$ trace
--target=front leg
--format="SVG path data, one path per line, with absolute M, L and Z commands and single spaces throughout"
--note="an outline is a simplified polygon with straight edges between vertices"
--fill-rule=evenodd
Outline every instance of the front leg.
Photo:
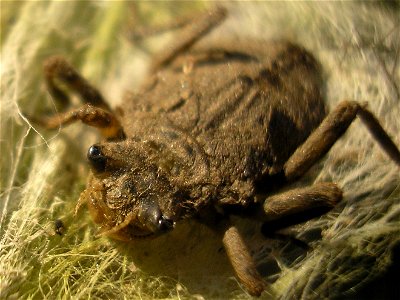
M 100 92 L 94 87 L 69 64 L 63 57 L 58 56 L 54 56 L 47 59 L 44 64 L 44 74 L 48 90 L 55 100 L 60 101 L 65 107 L 70 104 L 69 98 L 60 85 L 60 83 L 66 86 L 74 92 L 79 94 L 82 101 L 86 104 L 78 108 L 51 116 L 38 118 L 31 116 L 27 117 L 34 122 L 48 129 L 56 129 L 63 125 L 68 125 L 80 120 L 85 124 L 97 128 L 106 139 L 124 139 L 125 137 L 122 127 L 118 119 L 104 99 Z
M 223 238 L 223 244 L 229 259 L 236 275 L 239 280 L 244 286 L 251 296 L 260 296 L 265 288 L 265 283 L 260 275 L 257 270 L 254 262 L 245 243 L 244 242 L 237 228 L 231 225 L 225 232 Z
M 400 151 L 372 113 L 364 106 L 353 101 L 346 101 L 339 104 L 337 108 L 328 115 L 319 126 L 308 138 L 292 155 L 285 164 L 284 169 L 284 173 L 286 180 L 291 181 L 303 175 L 314 163 L 320 159 L 345 132 L 356 116 L 361 119 L 380 146 L 395 163 L 400 167 Z
M 81 107 L 64 113 L 60 113 L 46 118 L 39 118 L 29 117 L 32 121 L 39 124 L 44 127 L 48 129 L 54 129 L 58 128 L 62 125 L 68 125 L 75 122 L 80 120 L 85 124 L 97 128 L 105 138 L 112 139 L 124 139 L 124 133 L 122 128 L 119 122 L 115 116 L 107 111 L 89 104 L 87 104 Z
M 44 76 L 48 90 L 53 97 L 54 98 L 65 105 L 69 104 L 69 98 L 59 86 L 59 82 L 64 84 L 73 91 L 79 94 L 83 102 L 111 111 L 111 109 L 104 99 L 100 92 L 93 86 L 61 56 L 52 56 L 45 61 L 43 66 Z

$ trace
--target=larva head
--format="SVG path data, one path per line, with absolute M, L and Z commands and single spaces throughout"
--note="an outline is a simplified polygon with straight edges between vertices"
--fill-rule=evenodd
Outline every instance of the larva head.
M 88 149 L 87 156 L 92 172 L 88 185 L 82 196 L 87 200 L 91 214 L 95 222 L 101 225 L 102 233 L 121 240 L 128 240 L 160 234 L 171 230 L 179 216 L 181 209 L 178 204 L 174 189 L 161 169 L 153 162 L 149 158 L 143 145 L 129 140 L 118 142 L 108 142 L 93 145 Z

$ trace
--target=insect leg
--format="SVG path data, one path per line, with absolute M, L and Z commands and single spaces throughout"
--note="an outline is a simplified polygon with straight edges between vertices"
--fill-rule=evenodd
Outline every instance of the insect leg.
M 185 51 L 187 51 L 190 47 L 213 29 L 226 18 L 227 13 L 225 9 L 221 7 L 216 7 L 216 8 L 205 13 L 200 15 L 186 26 L 185 27 L 178 42 L 171 47 L 167 47 L 159 57 L 155 59 L 150 69 L 154 72 L 155 71 L 167 65 L 172 61 L 180 54 Z
M 342 198 L 342 190 L 333 183 L 317 183 L 312 186 L 304 188 L 298 188 L 274 195 L 266 199 L 263 206 L 264 212 L 263 221 L 267 222 L 265 227 L 268 232 L 273 232 L 291 225 L 297 224 L 308 220 L 325 213 L 334 207 Z
M 39 118 L 29 117 L 33 122 L 37 123 L 46 128 L 50 129 L 54 129 L 58 128 L 62 125 L 67 125 L 79 120 L 88 125 L 98 128 L 104 137 L 111 139 L 115 138 L 120 139 L 124 138 L 124 134 L 121 126 L 115 115 L 111 113 L 111 109 L 97 89 L 90 85 L 88 81 L 84 78 L 61 56 L 54 56 L 47 59 L 44 64 L 44 74 L 47 86 L 49 91 L 53 97 L 65 106 L 69 104 L 69 97 L 63 90 L 59 84 L 63 84 L 72 90 L 78 93 L 85 105 L 79 108 L 69 111 L 61 113 L 45 118 Z
M 344 101 L 338 105 L 338 107 L 327 116 L 319 126 L 307 139 L 292 155 L 285 164 L 284 169 L 285 176 L 288 181 L 293 180 L 301 176 L 317 161 L 325 154 L 347 129 L 357 115 L 361 119 L 380 146 L 395 163 L 400 166 L 400 151 L 386 132 L 382 127 L 376 118 L 365 106 L 353 101 Z
M 64 104 L 69 104 L 69 98 L 59 86 L 57 81 L 62 83 L 72 90 L 78 93 L 84 103 L 88 103 L 101 108 L 111 111 L 110 107 L 105 101 L 103 97 L 98 90 L 94 87 L 84 78 L 61 56 L 54 56 L 47 59 L 44 64 L 44 74 L 47 86 L 49 91 L 54 98 Z
M 124 138 L 124 134 L 121 126 L 119 122 L 114 115 L 103 109 L 98 107 L 95 107 L 89 104 L 85 104 L 85 105 L 81 107 L 67 112 L 61 113 L 45 118 L 30 118 L 35 122 L 48 129 L 54 129 L 58 128 L 62 125 L 68 125 L 77 121 L 80 120 L 87 125 L 92 126 L 98 128 L 104 137 L 109 138 Z
M 225 232 L 223 238 L 223 244 L 233 268 L 236 275 L 240 281 L 245 287 L 248 292 L 253 296 L 260 296 L 266 286 L 262 278 L 257 271 L 253 260 L 246 245 L 243 240 L 238 230 L 235 226 L 230 226 Z
M 191 23 L 193 23 L 193 20 L 199 17 L 199 12 L 196 12 L 193 14 L 183 16 L 179 16 L 163 24 L 151 25 L 137 26 L 137 24 L 134 24 L 133 29 L 129 28 L 128 35 L 127 37 L 134 42 L 142 40 L 146 38 L 165 33 L 165 32 L 183 28 L 183 27 L 187 26 Z

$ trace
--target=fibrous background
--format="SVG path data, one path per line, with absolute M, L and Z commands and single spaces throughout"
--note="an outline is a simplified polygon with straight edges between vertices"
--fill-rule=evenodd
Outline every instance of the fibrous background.
M 201 299 L 224 298 L 241 299 L 249 297 L 236 281 L 223 250 L 219 235 L 207 228 L 193 222 L 182 222 L 172 233 L 157 240 L 125 244 L 96 236 L 96 229 L 84 207 L 74 216 L 74 210 L 79 194 L 84 188 L 88 170 L 84 157 L 87 148 L 99 138 L 95 131 L 78 124 L 55 131 L 47 131 L 29 122 L 27 116 L 52 114 L 60 109 L 45 89 L 42 73 L 42 62 L 51 55 L 63 55 L 91 82 L 98 87 L 112 106 L 123 105 L 121 99 L 126 90 L 134 91 L 145 77 L 147 68 L 153 55 L 172 44 L 182 33 L 180 29 L 150 34 L 153 28 L 162 28 L 212 7 L 213 3 L 201 2 L 54 1 L 1 1 L 1 36 L 0 193 L 0 298 L 4 299 L 75 299 L 134 298 Z M 379 279 L 389 275 L 398 259 L 400 235 L 400 179 L 398 167 L 381 151 L 360 121 L 356 120 L 323 160 L 309 171 L 296 185 L 303 186 L 322 181 L 337 182 L 344 190 L 344 200 L 326 216 L 286 229 L 281 238 L 267 239 L 260 234 L 260 224 L 248 221 L 238 221 L 260 270 L 270 284 L 262 297 L 268 299 L 292 299 L 353 298 L 367 295 L 377 299 L 394 296 L 389 280 Z M 399 2 L 244 2 L 222 3 L 229 11 L 229 18 L 200 43 L 218 39 L 287 39 L 301 44 L 315 55 L 323 67 L 327 103 L 331 109 L 344 98 L 367 103 L 396 142 L 400 146 L 400 67 Z M 55 231 L 55 220 L 61 220 L 66 231 L 60 236 Z

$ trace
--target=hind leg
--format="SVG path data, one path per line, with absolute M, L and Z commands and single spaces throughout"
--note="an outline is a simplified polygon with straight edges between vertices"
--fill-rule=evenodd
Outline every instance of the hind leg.
M 336 109 L 329 114 L 317 128 L 307 139 L 291 156 L 286 163 L 284 167 L 284 174 L 287 181 L 292 181 L 301 176 L 317 161 L 326 153 L 327 153 L 332 146 L 345 132 L 357 115 L 361 119 L 380 146 L 395 163 L 400 167 L 400 151 L 386 132 L 382 127 L 376 118 L 365 106 L 353 101 L 344 101 L 338 105 Z
M 178 56 L 189 49 L 198 41 L 212 30 L 218 26 L 226 17 L 227 13 L 225 9 L 221 7 L 217 7 L 200 15 L 190 22 L 186 22 L 184 29 L 179 38 L 171 47 L 166 47 L 162 53 L 157 57 L 154 60 L 150 69 L 154 72 L 166 66 L 174 60 Z

